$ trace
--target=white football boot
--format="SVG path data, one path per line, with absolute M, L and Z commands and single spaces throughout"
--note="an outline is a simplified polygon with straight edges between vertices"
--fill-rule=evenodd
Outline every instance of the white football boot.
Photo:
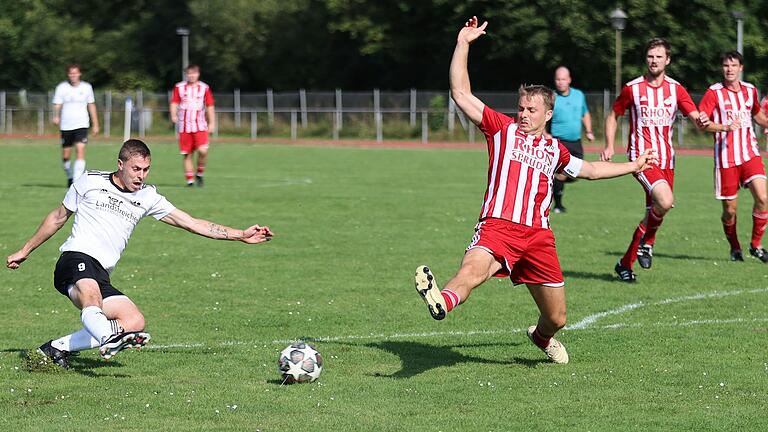
M 559 364 L 565 364 L 569 362 L 569 356 L 563 344 L 561 343 L 553 337 L 550 341 L 547 347 L 541 350 L 546 353 L 550 360 Z M 527 331 L 527 335 L 530 341 L 539 348 L 533 340 L 533 333 L 537 327 L 535 325 L 529 327 Z
M 445 301 L 438 287 L 436 280 L 428 267 L 423 265 L 416 268 L 415 279 L 415 288 L 426 304 L 431 315 L 436 320 L 441 320 L 445 318 L 446 314 L 446 308 Z

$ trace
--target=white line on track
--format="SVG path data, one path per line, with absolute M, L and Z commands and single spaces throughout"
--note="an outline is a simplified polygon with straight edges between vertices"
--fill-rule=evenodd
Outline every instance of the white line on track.
M 648 326 L 677 327 L 726 324 L 768 322 L 768 318 L 756 318 L 712 319 L 664 322 L 657 322 L 652 324 L 632 323 L 621 323 L 598 326 L 593 325 L 598 321 L 608 316 L 618 315 L 644 307 L 656 306 L 707 299 L 728 297 L 746 294 L 768 293 L 768 287 L 759 289 L 726 291 L 717 291 L 669 298 L 653 302 L 640 302 L 627 304 L 613 309 L 589 315 L 573 325 L 567 326 L 565 330 L 583 330 L 591 328 L 609 329 L 638 328 Z M 379 340 L 424 338 L 454 336 L 460 337 L 482 335 L 499 335 L 521 333 L 527 329 L 517 329 L 450 331 L 442 331 L 386 334 L 382 333 L 373 333 L 366 335 L 348 335 L 315 337 L 307 340 L 313 342 L 334 342 L 364 340 Z M 242 346 L 246 345 L 257 346 L 264 346 L 272 344 L 285 344 L 295 342 L 295 339 L 277 339 L 270 341 L 224 341 L 210 347 Z M 149 345 L 144 349 L 202 348 L 208 345 L 201 343 L 177 343 L 161 345 Z

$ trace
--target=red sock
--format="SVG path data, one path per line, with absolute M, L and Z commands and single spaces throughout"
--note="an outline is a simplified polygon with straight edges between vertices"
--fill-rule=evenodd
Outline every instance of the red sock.
M 532 339 L 535 344 L 542 349 L 544 349 L 548 346 L 551 339 L 551 337 L 546 337 L 542 336 L 537 326 L 533 333 L 532 334 Z
M 647 220 L 646 224 L 647 226 L 645 235 L 643 236 L 642 243 L 649 245 L 653 245 L 655 242 L 656 233 L 663 221 L 663 217 L 656 214 L 652 207 L 647 211 Z
M 186 181 L 189 183 L 193 182 L 194 178 L 194 176 L 193 172 L 189 171 L 188 171 L 186 172 L 185 173 Z
M 768 211 L 754 211 L 752 217 L 753 221 L 753 225 L 751 243 L 751 247 L 756 248 L 761 245 L 761 240 L 766 228 L 766 224 L 768 221 Z
M 625 255 L 621 258 L 620 263 L 622 266 L 627 268 L 632 269 L 633 264 L 637 258 L 637 250 L 640 244 L 640 242 L 646 232 L 646 228 L 642 221 L 636 229 L 633 234 L 633 236 Z
M 730 224 L 723 221 L 723 228 L 726 238 L 730 245 L 731 251 L 742 250 L 738 239 L 736 227 L 736 217 L 734 217 Z
M 203 165 L 198 165 L 197 168 L 197 175 L 198 177 L 202 177 L 205 169 L 205 166 Z
M 459 295 L 452 291 L 448 289 L 443 289 L 441 293 L 445 301 L 446 308 L 446 312 L 449 312 L 459 304 L 460 300 Z

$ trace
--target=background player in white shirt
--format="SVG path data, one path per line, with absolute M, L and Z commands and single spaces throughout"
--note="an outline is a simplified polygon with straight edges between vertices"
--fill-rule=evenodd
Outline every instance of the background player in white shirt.
M 60 249 L 62 253 L 54 273 L 54 285 L 61 294 L 66 295 L 81 312 L 82 329 L 42 345 L 39 350 L 57 364 L 67 369 L 69 353 L 99 347 L 101 356 L 107 359 L 123 349 L 143 346 L 151 337 L 144 331 L 144 317 L 132 300 L 111 285 L 110 276 L 134 228 L 142 217 L 151 216 L 163 222 L 211 239 L 238 240 L 252 245 L 270 240 L 273 234 L 269 228 L 255 225 L 239 230 L 193 217 L 172 205 L 150 185 L 143 184 L 150 170 L 151 154 L 144 142 L 135 139 L 126 141 L 121 148 L 115 172 L 90 171 L 75 182 L 66 195 L 62 204 L 48 215 L 34 234 L 20 250 L 7 257 L 7 268 L 17 269 L 33 251 L 52 236 L 75 214 L 72 232 Z
M 469 45 L 486 32 L 487 22 L 478 27 L 477 17 L 472 17 L 459 33 L 449 72 L 452 98 L 465 115 L 485 133 L 489 152 L 489 181 L 479 223 L 472 241 L 463 258 L 460 269 L 441 292 L 430 269 L 424 265 L 417 268 L 415 279 L 417 291 L 425 302 L 432 317 L 438 320 L 468 298 L 472 290 L 492 277 L 508 277 L 516 284 L 526 284 L 540 311 L 537 325 L 529 327 L 527 337 L 555 363 L 567 363 L 569 358 L 564 346 L 552 336 L 565 325 L 566 309 L 564 282 L 555 247 L 554 237 L 548 223 L 549 206 L 551 201 L 553 176 L 556 172 L 588 179 L 609 178 L 645 170 L 654 160 L 651 149 L 629 163 L 588 162 L 571 156 L 566 147 L 556 139 L 548 138 L 542 134 L 553 114 L 554 92 L 543 86 L 521 86 L 517 121 L 493 110 L 472 94 L 467 67 Z
M 53 123 L 59 126 L 61 134 L 62 156 L 62 164 L 68 179 L 68 186 L 85 172 L 85 146 L 88 140 L 88 129 L 92 122 L 92 130 L 94 135 L 99 134 L 99 124 L 92 86 L 88 83 L 80 80 L 81 74 L 80 65 L 72 64 L 67 67 L 68 81 L 58 84 L 55 90 L 52 102 L 54 108 Z M 71 149 L 75 146 L 76 156 L 74 164 L 71 163 Z
M 762 247 L 761 242 L 768 220 L 768 194 L 766 190 L 766 174 L 762 158 L 759 151 L 757 136 L 752 124 L 752 119 L 762 127 L 768 127 L 768 118 L 761 108 L 756 86 L 738 79 L 743 69 L 743 57 L 737 50 L 723 53 L 721 60 L 724 81 L 710 85 L 699 105 L 699 110 L 713 120 L 705 130 L 714 133 L 714 150 L 715 198 L 721 200 L 723 211 L 721 216 L 724 232 L 730 246 L 730 257 L 732 261 L 743 261 L 743 254 L 737 235 L 736 222 L 738 191 L 740 186 L 750 189 L 754 199 L 752 219 L 753 223 L 749 253 L 763 262 L 768 262 L 768 252 Z

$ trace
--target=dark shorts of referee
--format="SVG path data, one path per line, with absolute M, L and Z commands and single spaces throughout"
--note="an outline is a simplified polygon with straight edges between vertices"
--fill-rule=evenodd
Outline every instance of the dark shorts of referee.
M 559 141 L 569 150 L 570 154 L 580 159 L 583 159 L 584 155 L 581 139 L 580 139 L 574 141 L 570 141 L 558 138 Z
M 88 128 L 80 128 L 78 129 L 69 130 L 65 131 L 61 131 L 61 145 L 66 148 L 71 147 L 76 143 L 87 143 L 88 139 Z
M 111 285 L 109 274 L 96 259 L 84 253 L 71 251 L 63 252 L 56 264 L 54 275 L 54 287 L 63 295 L 69 297 L 69 289 L 78 281 L 82 279 L 92 279 L 96 281 L 99 286 L 102 298 L 103 299 L 116 296 L 124 296 L 123 293 Z

